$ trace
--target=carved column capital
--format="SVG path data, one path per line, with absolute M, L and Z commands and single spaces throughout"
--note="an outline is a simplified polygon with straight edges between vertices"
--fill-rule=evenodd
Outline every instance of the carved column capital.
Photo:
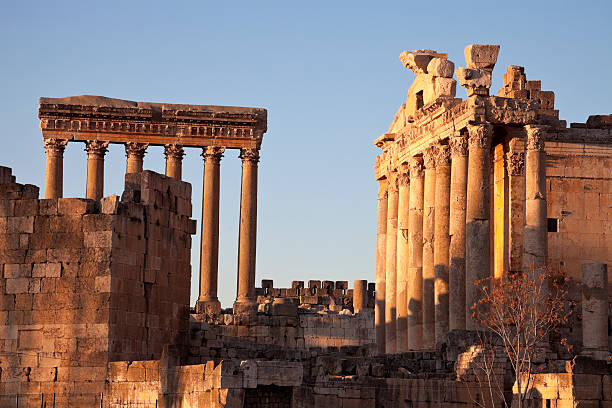
M 412 157 L 410 161 L 410 177 L 413 178 L 417 178 L 423 176 L 424 165 L 423 162 L 423 158 L 419 157 Z
M 389 172 L 387 175 L 388 184 L 387 185 L 387 189 L 388 193 L 397 193 L 399 189 L 398 180 L 398 172 L 394 170 L 394 171 Z
M 469 147 L 488 148 L 490 144 L 490 142 L 492 131 L 492 125 L 488 123 L 480 123 L 472 122 L 474 123 L 469 123 L 467 127 L 469 135 L 468 141 Z
M 204 159 L 206 161 L 212 161 L 217 164 L 220 163 L 222 157 L 225 150 L 225 147 L 221 146 L 208 146 L 204 148 L 203 147 L 203 151 L 201 155 Z
M 260 158 L 259 151 L 258 149 L 254 148 L 243 148 L 240 150 L 240 154 L 239 156 L 242 160 L 243 163 L 249 162 L 254 164 L 258 163 Z
M 182 145 L 174 144 L 166 144 L 168 145 L 164 145 L 164 154 L 167 160 L 169 158 L 180 160 L 181 160 L 185 154 L 184 150 Z
M 449 145 L 445 145 L 439 144 L 437 147 L 436 151 L 435 156 L 436 165 L 441 166 L 451 165 L 450 164 L 450 147 Z
M 541 151 L 544 150 L 544 144 L 543 129 L 541 126 L 527 125 L 525 128 L 527 132 L 526 147 L 527 150 L 537 150 Z
M 85 150 L 90 157 L 93 156 L 102 157 L 106 154 L 109 143 L 108 141 L 94 140 L 85 141 Z
M 397 182 L 398 188 L 401 187 L 406 187 L 410 185 L 410 170 L 407 168 L 402 169 L 398 170 L 397 175 Z
M 423 153 L 423 159 L 424 167 L 427 169 L 434 169 L 436 164 L 435 158 L 436 156 L 436 147 L 437 146 L 433 145 L 425 149 Z
M 450 138 L 449 141 L 451 156 L 455 157 L 456 156 L 468 156 L 468 142 L 466 136 L 458 133 L 456 136 Z
M 511 176 L 518 176 L 523 175 L 524 169 L 524 152 L 513 152 L 506 155 L 506 165 L 507 173 Z
M 149 144 L 147 143 L 127 142 L 125 145 L 126 157 L 135 157 L 141 159 L 143 158 L 146 152 L 146 150 Z
M 386 200 L 388 197 L 388 193 L 387 189 L 388 187 L 388 183 L 387 179 L 381 179 L 377 181 L 379 181 L 378 200 Z
M 49 139 L 44 139 L 44 147 L 46 151 L 48 156 L 56 157 L 59 156 L 61 157 L 64 153 L 65 147 L 68 141 L 64 139 L 58 139 L 53 138 Z

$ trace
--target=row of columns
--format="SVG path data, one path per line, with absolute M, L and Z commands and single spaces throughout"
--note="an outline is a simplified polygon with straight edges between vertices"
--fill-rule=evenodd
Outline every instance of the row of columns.
M 471 123 L 465 132 L 456 134 L 447 143 L 430 147 L 380 180 L 378 199 L 378 215 L 376 265 L 376 333 L 379 352 L 391 353 L 433 348 L 444 341 L 447 331 L 455 329 L 479 329 L 478 325 L 472 317 L 471 306 L 480 300 L 480 290 L 474 283 L 490 276 L 490 240 L 491 236 L 490 213 L 490 150 L 492 127 L 489 123 Z M 523 247 L 525 266 L 545 267 L 547 254 L 545 155 L 541 129 L 536 126 L 527 126 L 526 160 L 525 235 Z
M 218 146 L 203 147 L 202 155 L 204 162 L 200 265 L 200 292 L 197 305 L 198 312 L 216 313 L 221 310 L 218 298 L 219 211 L 220 189 L 220 162 L 226 147 Z M 257 174 L 259 158 L 259 150 L 254 148 L 242 148 L 240 154 L 242 165 L 242 174 L 239 237 L 237 306 L 250 310 L 256 308 L 255 287 L 256 236 L 257 204 Z M 47 154 L 45 192 L 45 199 L 61 198 L 63 194 L 63 154 L 68 140 L 56 139 L 45 139 L 45 149 Z M 109 142 L 96 140 L 85 141 L 87 156 L 87 177 L 86 198 L 98 200 L 103 197 L 104 179 L 104 159 Z M 165 176 L 182 179 L 182 160 L 185 154 L 183 146 L 176 144 L 164 145 L 164 152 L 166 160 Z M 137 173 L 143 171 L 143 161 L 148 143 L 129 142 L 125 144 L 126 158 L 126 173 Z

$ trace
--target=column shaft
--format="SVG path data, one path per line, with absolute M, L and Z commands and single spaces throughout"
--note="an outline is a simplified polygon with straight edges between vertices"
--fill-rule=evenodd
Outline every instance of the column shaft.
M 219 222 L 220 165 L 225 147 L 209 146 L 203 149 L 204 167 L 201 236 L 200 271 L 200 292 L 197 307 L 198 313 L 218 313 L 220 309 L 220 304 L 217 297 L 218 279 Z
M 397 173 L 393 173 L 389 176 L 388 195 L 387 230 L 385 274 L 386 276 L 385 299 L 385 338 L 386 342 L 385 353 L 395 353 L 397 349 L 396 334 L 396 300 L 397 278 L 396 272 L 397 256 L 397 236 L 398 198 Z
M 377 350 L 380 354 L 385 352 L 385 296 L 386 278 L 385 274 L 386 252 L 387 209 L 388 205 L 387 180 L 382 178 L 379 182 L 378 205 L 377 234 L 376 262 L 375 311 L 375 321 Z
M 450 139 L 451 155 L 451 171 L 449 229 L 450 240 L 449 251 L 449 330 L 466 328 L 466 278 L 465 259 L 466 239 L 465 235 L 466 225 L 467 179 L 468 157 L 467 137 L 460 134 Z
M 354 280 L 353 299 L 353 304 L 354 312 L 357 313 L 367 308 L 368 298 L 367 284 L 367 280 Z
M 435 154 L 435 147 L 431 147 L 425 150 L 424 158 L 425 172 L 424 178 L 423 245 L 422 265 L 423 271 L 423 330 L 422 347 L 425 349 L 431 349 L 435 348 L 435 302 L 434 291 L 435 283 L 434 260 L 435 209 L 435 203 L 436 199 L 435 194 L 436 183 Z
M 149 144 L 143 143 L 129 142 L 125 144 L 126 156 L 127 160 L 126 165 L 126 173 L 139 173 L 143 171 L 143 161 L 146 150 Z
M 422 348 L 423 329 L 422 325 L 423 291 L 422 259 L 423 253 L 423 210 L 424 188 L 423 159 L 415 156 L 411 161 L 410 178 L 410 221 L 409 225 L 410 235 L 408 290 L 408 341 L 410 350 L 418 350 Z
M 259 160 L 259 154 L 257 149 L 241 149 L 240 157 L 242 162 L 241 202 L 240 211 L 239 243 L 238 266 L 238 293 L 236 302 L 249 305 L 256 304 L 255 293 L 255 273 L 256 251 L 256 232 L 257 210 L 257 164 Z
M 547 262 L 548 243 L 547 238 L 547 201 L 545 159 L 544 141 L 541 128 L 533 126 L 527 126 L 527 139 L 525 161 L 526 170 L 525 183 L 525 223 L 523 249 L 523 267 L 526 271 L 531 268 L 538 269 L 545 267 Z
M 524 147 L 521 140 L 518 147 L 519 139 L 515 138 L 510 141 L 510 150 L 506 156 L 506 169 L 508 177 L 508 238 L 509 266 L 508 268 L 510 272 L 520 272 L 523 268 L 523 238 L 525 203 Z
M 468 125 L 469 137 L 468 181 L 467 190 L 466 229 L 466 329 L 475 330 L 480 327 L 472 317 L 472 306 L 478 302 L 482 295 L 481 289 L 474 283 L 490 276 L 490 192 L 490 151 L 491 124 L 480 124 Z
M 109 142 L 95 140 L 90 141 L 86 141 L 86 151 L 88 155 L 87 166 L 87 175 L 86 198 L 97 200 L 99 200 L 103 197 L 104 183 L 104 158 Z
M 399 189 L 397 223 L 398 227 L 397 234 L 397 289 L 396 293 L 397 315 L 397 352 L 404 352 L 408 351 L 408 279 L 409 253 L 409 205 L 410 191 L 409 174 L 408 169 L 402 169 L 398 174 L 398 185 Z
M 166 159 L 166 167 L 165 172 L 166 176 L 175 178 L 182 179 L 182 160 L 185 153 L 182 145 L 170 144 L 165 146 L 164 152 Z
M 45 191 L 45 199 L 61 198 L 63 194 L 63 154 L 68 140 L 56 139 L 46 139 L 44 145 L 46 152 L 46 168 Z
M 450 209 L 450 184 L 451 176 L 450 153 L 448 144 L 438 146 L 436 161 L 435 214 L 434 253 L 434 265 L 435 285 L 434 289 L 435 307 L 435 342 L 437 346 L 445 342 L 447 332 L 449 331 L 449 254 L 450 238 L 449 231 Z
M 582 280 L 581 284 L 582 300 L 582 329 L 583 349 L 581 354 L 590 356 L 594 359 L 601 360 L 609 360 L 610 354 L 608 350 L 608 311 L 609 307 L 608 296 L 608 277 L 607 264 L 603 263 L 584 263 L 582 266 Z

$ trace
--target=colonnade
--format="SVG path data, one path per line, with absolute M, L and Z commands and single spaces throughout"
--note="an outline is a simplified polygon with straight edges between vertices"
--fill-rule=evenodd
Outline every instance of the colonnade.
M 219 146 L 208 146 L 203 148 L 202 156 L 204 160 L 201 255 L 200 260 L 200 295 L 196 306 L 199 313 L 216 313 L 220 311 L 220 304 L 217 293 L 218 283 L 219 218 L 220 162 L 226 147 Z M 259 158 L 259 150 L 255 148 L 240 148 L 240 156 L 242 163 L 242 174 L 239 237 L 238 286 L 237 297 L 235 306 L 242 311 L 256 310 L 255 284 L 257 197 L 257 173 Z M 50 199 L 63 197 L 63 154 L 68 141 L 63 139 L 45 139 L 46 163 L 45 198 Z M 86 198 L 97 200 L 103 198 L 104 182 L 104 159 L 109 142 L 96 140 L 85 141 L 87 156 L 87 175 Z M 182 160 L 185 154 L 183 146 L 176 144 L 165 144 L 164 148 L 166 176 L 182 179 Z M 137 173 L 143 171 L 143 160 L 149 143 L 127 142 L 125 146 L 126 158 L 126 173 Z
M 490 205 L 491 143 L 493 127 L 490 123 L 470 122 L 465 129 L 446 140 L 429 147 L 401 164 L 379 181 L 376 268 L 376 332 L 378 352 L 391 353 L 433 348 L 444 342 L 447 332 L 454 329 L 478 330 L 479 324 L 472 317 L 471 306 L 480 300 L 481 290 L 473 283 L 491 276 L 491 209 Z M 545 167 L 545 153 L 541 127 L 528 125 L 526 129 L 525 180 L 525 217 L 523 251 L 523 265 L 539 268 L 546 265 L 547 251 L 547 229 Z

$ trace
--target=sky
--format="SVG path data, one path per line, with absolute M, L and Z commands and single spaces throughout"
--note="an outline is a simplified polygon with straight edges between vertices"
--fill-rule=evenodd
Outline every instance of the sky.
M 261 107 L 268 109 L 268 131 L 264 136 L 259 169 L 257 279 L 273 279 L 276 287 L 289 287 L 292 280 L 326 279 L 375 281 L 375 262 L 377 185 L 372 168 L 378 151 L 372 140 L 386 132 L 414 77 L 397 59 L 401 51 L 426 48 L 448 53 L 456 67 L 465 66 L 463 49 L 472 42 L 502 46 L 493 76 L 492 94 L 498 93 L 507 65 L 525 65 L 527 78 L 542 81 L 542 89 L 555 91 L 557 108 L 568 122 L 584 122 L 590 114 L 612 114 L 612 1 L 473 1 L 469 2 L 355 1 L 174 1 L 0 1 L 0 165 L 12 167 L 18 182 L 40 185 L 44 195 L 45 157 L 37 114 L 38 98 L 90 94 L 137 101 Z M 235 300 L 241 164 L 236 150 L 226 150 L 221 169 L 219 296 L 224 308 Z M 198 149 L 188 149 L 183 164 L 183 179 L 193 185 L 193 217 L 198 220 L 198 232 L 192 243 L 192 304 L 198 297 L 200 231 L 203 162 Z M 70 143 L 66 149 L 64 167 L 64 197 L 85 196 L 86 160 L 83 143 Z M 106 155 L 105 195 L 122 194 L 126 159 L 123 146 L 112 145 Z M 148 148 L 144 168 L 164 173 L 163 148 Z M 458 85 L 457 96 L 465 97 L 465 90 Z

